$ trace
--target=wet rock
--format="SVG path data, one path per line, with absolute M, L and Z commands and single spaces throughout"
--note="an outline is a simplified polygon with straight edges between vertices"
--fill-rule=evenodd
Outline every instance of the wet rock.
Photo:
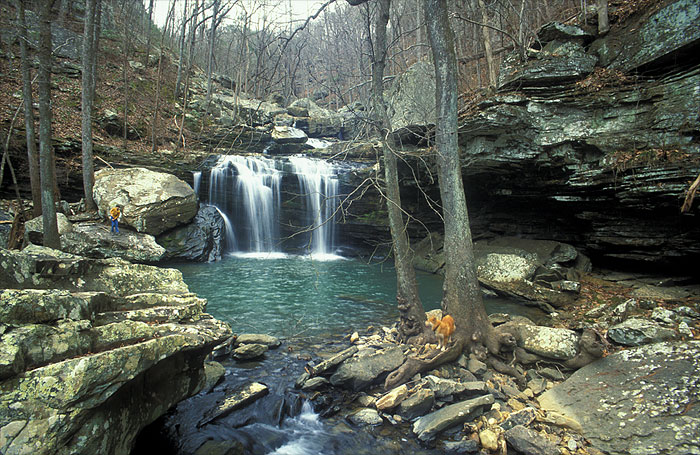
M 197 426 L 201 427 L 217 419 L 225 416 L 236 410 L 240 409 L 247 406 L 258 399 L 266 395 L 269 391 L 268 387 L 261 383 L 254 382 L 243 386 L 235 390 L 226 393 L 226 398 L 221 401 L 212 409 L 207 412 L 198 423 Z
M 646 345 L 614 353 L 575 372 L 569 379 L 543 394 L 538 400 L 543 409 L 561 414 L 577 421 L 585 438 L 589 440 L 594 448 L 613 455 L 636 453 L 662 454 L 695 453 L 700 445 L 700 408 L 692 401 L 700 392 L 700 341 L 684 342 L 665 342 Z
M 236 339 L 236 345 L 251 344 L 260 344 L 272 349 L 279 347 L 281 343 L 279 339 L 273 336 L 265 334 L 240 334 Z
M 432 407 L 435 402 L 435 394 L 430 388 L 421 388 L 400 403 L 397 412 L 400 415 L 406 419 L 411 420 L 417 417 L 422 416 L 432 409 Z
M 487 428 L 479 432 L 479 440 L 483 448 L 490 451 L 494 451 L 498 450 L 498 434 L 492 430 Z
M 608 337 L 619 344 L 627 346 L 640 346 L 640 345 L 675 339 L 677 335 L 674 330 L 663 327 L 657 323 L 646 319 L 636 318 L 630 318 L 619 324 L 609 328 L 608 333 Z
M 440 378 L 432 375 L 425 376 L 425 381 L 430 389 L 434 392 L 436 398 L 441 398 L 452 395 L 456 396 L 464 394 L 483 395 L 487 390 L 486 384 L 480 381 L 472 382 L 458 382 L 453 380 Z
M 337 387 L 347 387 L 356 391 L 361 390 L 371 384 L 380 379 L 385 375 L 399 367 L 403 362 L 405 357 L 402 348 L 398 346 L 394 346 L 376 351 L 372 349 L 368 349 L 344 361 L 330 378 L 330 383 Z
M 212 390 L 216 385 L 220 383 L 225 375 L 225 368 L 220 363 L 212 361 L 208 361 L 204 363 L 205 384 L 203 390 L 208 392 Z
M 464 439 L 459 441 L 445 441 L 443 444 L 444 450 L 451 454 L 454 453 L 458 454 L 471 453 L 476 453 L 479 449 L 479 445 L 477 441 L 470 439 Z
M 658 286 L 648 285 L 642 285 L 632 291 L 631 296 L 640 300 L 651 300 L 656 301 L 656 300 L 679 301 L 688 297 L 689 295 L 687 290 L 680 288 L 666 288 Z
M 174 229 L 159 236 L 156 241 L 166 249 L 165 259 L 184 259 L 197 262 L 211 262 L 221 259 L 222 255 L 225 226 L 224 219 L 216 208 L 211 206 L 201 206 L 191 223 Z
M 383 411 L 392 409 L 401 403 L 408 395 L 408 388 L 405 384 L 400 386 L 393 389 L 377 400 L 376 405 L 377 410 Z
M 208 440 L 198 448 L 194 455 L 244 455 L 246 451 L 243 445 L 237 441 L 220 441 Z
M 364 408 L 350 415 L 348 418 L 353 424 L 358 425 L 380 425 L 383 421 L 377 410 L 369 408 Z
M 486 364 L 477 359 L 472 355 L 470 355 L 467 365 L 468 371 L 475 375 L 479 376 L 484 374 L 488 370 Z
M 309 379 L 305 381 L 301 387 L 301 390 L 305 391 L 316 390 L 330 383 L 326 378 L 320 377 L 315 377 Z
M 232 354 L 235 359 L 242 360 L 249 360 L 261 357 L 267 352 L 268 348 L 262 344 L 253 343 L 251 344 L 242 344 L 235 348 Z
M 527 407 L 523 409 L 512 413 L 500 426 L 505 430 L 509 430 L 519 425 L 523 426 L 527 426 L 535 420 L 537 416 L 537 413 L 535 409 L 530 407 Z
M 555 381 L 562 381 L 566 379 L 566 376 L 558 369 L 550 367 L 546 367 L 537 371 L 540 375 L 548 379 Z
M 477 416 L 482 412 L 484 406 L 490 405 L 494 403 L 494 399 L 492 395 L 485 395 L 480 397 L 449 405 L 422 417 L 415 422 L 412 428 L 415 435 L 422 441 L 427 441 L 435 437 L 438 433 L 451 427 L 471 420 Z
M 185 182 L 170 174 L 151 171 L 143 168 L 130 168 L 126 169 L 102 169 L 96 173 L 93 194 L 101 215 L 105 220 L 110 209 L 118 204 L 123 206 L 122 218 L 120 222 L 132 227 L 137 231 L 154 235 L 158 235 L 174 227 L 190 222 L 197 212 L 197 198 L 192 188 Z
M 157 263 L 165 256 L 165 249 L 156 243 L 155 239 L 152 235 L 139 233 L 125 229 L 121 229 L 119 234 L 110 233 L 110 226 L 103 223 L 80 223 L 74 225 L 70 232 L 61 235 L 61 250 L 81 256 L 99 259 L 117 257 L 133 262 L 142 263 Z
M 505 436 L 508 444 L 518 452 L 524 455 L 559 455 L 560 452 L 557 446 L 538 433 L 521 425 L 518 425 L 506 431 Z

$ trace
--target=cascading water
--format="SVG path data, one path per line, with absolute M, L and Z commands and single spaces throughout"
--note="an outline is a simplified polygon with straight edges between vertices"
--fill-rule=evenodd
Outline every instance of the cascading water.
M 314 160 L 300 156 L 292 156 L 289 161 L 298 178 L 301 193 L 305 195 L 306 215 L 309 229 L 311 233 L 310 242 L 311 255 L 320 256 L 332 255 L 336 248 L 336 233 L 335 212 L 338 206 L 338 181 L 335 175 L 333 166 L 326 161 Z
M 282 252 L 282 241 L 280 233 L 282 210 L 282 192 L 292 192 L 295 200 L 300 197 L 302 213 L 286 214 L 286 225 L 299 224 L 298 229 L 308 236 L 295 234 L 294 239 L 307 238 L 303 250 L 315 257 L 321 258 L 331 256 L 337 247 L 335 212 L 339 204 L 337 171 L 334 165 L 321 160 L 300 156 L 274 160 L 266 157 L 221 156 L 211 170 L 208 185 L 202 185 L 201 175 L 195 175 L 195 185 L 203 202 L 217 207 L 223 216 L 227 227 L 226 251 L 233 252 L 266 254 Z M 284 175 L 295 175 L 300 190 L 281 189 Z M 286 211 L 295 210 L 287 207 Z

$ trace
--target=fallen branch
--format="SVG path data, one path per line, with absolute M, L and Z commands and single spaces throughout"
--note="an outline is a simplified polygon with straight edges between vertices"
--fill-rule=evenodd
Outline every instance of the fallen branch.
M 689 188 L 684 202 L 681 208 L 681 213 L 685 213 L 690 211 L 696 193 L 700 184 L 700 173 L 698 176 Z
M 408 357 L 404 363 L 397 369 L 388 375 L 383 386 L 385 390 L 390 390 L 411 380 L 416 374 L 433 369 L 443 364 L 451 362 L 457 359 L 462 353 L 464 346 L 464 340 L 459 338 L 455 340 L 454 344 L 444 351 L 438 351 L 437 355 L 430 358 L 422 358 L 414 356 Z

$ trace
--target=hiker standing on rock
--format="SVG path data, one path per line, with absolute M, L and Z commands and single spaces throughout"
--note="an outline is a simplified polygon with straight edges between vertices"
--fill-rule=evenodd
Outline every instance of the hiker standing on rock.
M 122 213 L 121 206 L 117 205 L 111 209 L 109 213 L 109 217 L 111 222 L 111 233 L 119 233 L 118 223 Z

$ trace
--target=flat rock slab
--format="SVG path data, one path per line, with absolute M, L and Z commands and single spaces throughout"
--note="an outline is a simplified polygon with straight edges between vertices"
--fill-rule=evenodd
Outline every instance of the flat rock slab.
M 240 409 L 250 404 L 260 398 L 266 395 L 269 391 L 268 387 L 261 383 L 255 382 L 246 385 L 239 389 L 227 394 L 225 399 L 218 403 L 216 407 L 207 412 L 196 426 L 201 427 L 215 420 L 225 416 L 236 410 Z
M 567 380 L 542 395 L 539 399 L 542 408 L 570 417 L 580 423 L 585 437 L 591 441 L 592 446 L 611 455 L 645 455 L 700 454 L 700 407 L 698 403 L 700 396 L 700 341 L 674 342 L 656 343 L 618 352 L 580 369 Z
M 484 406 L 490 405 L 494 403 L 494 396 L 489 394 L 447 406 L 440 409 L 417 420 L 413 426 L 413 432 L 421 441 L 428 441 L 444 430 L 456 425 L 472 420 L 480 413 Z

